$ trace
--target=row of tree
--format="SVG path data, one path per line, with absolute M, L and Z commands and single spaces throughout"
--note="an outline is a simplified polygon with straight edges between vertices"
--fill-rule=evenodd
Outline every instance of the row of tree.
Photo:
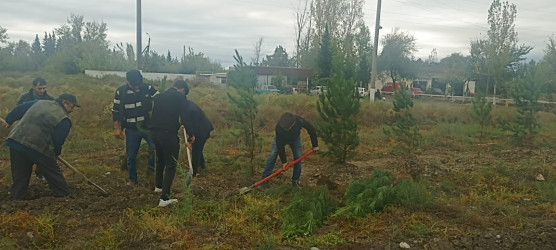
M 135 59 L 136 58 L 133 46 L 129 43 L 124 44 L 120 43 L 111 48 L 107 36 L 107 24 L 103 22 L 85 22 L 83 16 L 72 14 L 64 24 L 50 32 L 44 32 L 44 36 L 40 39 L 38 33 L 31 44 L 22 40 L 15 42 L 8 42 L 9 37 L 7 29 L 0 27 L 0 44 L 7 44 L 0 48 L 0 71 L 32 71 L 39 70 L 61 72 L 70 74 L 79 73 L 86 69 L 109 70 L 125 71 L 137 67 Z M 184 49 L 183 55 L 179 59 L 171 56 L 169 50 L 166 56 L 151 50 L 149 44 L 143 51 L 143 59 L 140 68 L 146 71 L 155 72 L 185 73 L 190 74 L 200 71 L 217 72 L 223 71 L 222 65 L 212 61 L 202 53 L 195 53 L 192 48 Z

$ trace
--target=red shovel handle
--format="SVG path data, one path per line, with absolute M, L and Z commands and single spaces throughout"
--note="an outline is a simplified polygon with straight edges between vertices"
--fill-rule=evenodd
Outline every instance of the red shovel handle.
M 259 186 L 261 184 L 274 177 L 275 176 L 288 169 L 292 166 L 299 162 L 314 152 L 314 149 L 312 149 L 294 161 L 277 171 L 263 179 L 254 184 L 253 187 Z

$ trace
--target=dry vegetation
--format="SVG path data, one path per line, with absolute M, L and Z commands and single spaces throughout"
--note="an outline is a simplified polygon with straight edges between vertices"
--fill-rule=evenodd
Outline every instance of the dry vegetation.
M 465 248 L 492 249 L 552 249 L 556 243 L 556 157 L 552 152 L 556 141 L 556 116 L 551 112 L 540 112 L 542 129 L 534 145 L 526 147 L 512 144 L 509 135 L 498 129 L 495 123 L 489 129 L 487 138 L 480 143 L 476 137 L 477 127 L 468 116 L 469 105 L 421 99 L 416 100 L 414 111 L 425 144 L 412 159 L 391 155 L 391 149 L 395 144 L 382 131 L 385 122 L 392 118 L 391 102 L 362 103 L 359 124 L 361 142 L 355 158 L 346 165 L 335 165 L 321 155 L 312 155 L 303 162 L 302 184 L 306 187 L 300 192 L 288 186 L 291 171 L 274 178 L 268 189 L 259 189 L 240 197 L 237 190 L 258 180 L 268 153 L 274 124 L 281 113 L 287 110 L 301 115 L 312 121 L 317 121 L 316 98 L 304 95 L 259 95 L 260 146 L 257 153 L 255 175 L 249 177 L 248 162 L 230 124 L 224 119 L 228 113 L 225 88 L 195 86 L 188 97 L 198 103 L 213 122 L 216 129 L 206 146 L 207 170 L 194 180 L 190 191 L 184 187 L 178 175 L 172 190 L 180 201 L 180 205 L 162 209 L 156 207 L 158 199 L 145 173 L 145 155 L 140 155 L 140 185 L 131 189 L 125 186 L 127 172 L 120 170 L 125 145 L 112 137 L 111 105 L 114 92 L 124 79 L 116 78 L 93 79 L 80 75 L 75 76 L 43 74 L 52 95 L 73 92 L 83 106 L 70 115 L 74 125 L 64 148 L 63 157 L 111 194 L 105 197 L 66 168 L 62 168 L 74 193 L 73 198 L 64 199 L 51 197 L 47 184 L 31 179 L 29 200 L 16 202 L 7 200 L 11 180 L 8 148 L 0 146 L 0 249 L 233 249 L 244 248 L 267 249 L 289 249 L 315 247 L 322 249 L 371 249 L 398 248 L 400 242 L 407 242 L 412 248 L 441 249 Z M 305 211 L 301 208 L 291 206 L 297 198 L 307 194 L 328 195 L 335 203 L 311 203 L 340 208 L 348 203 L 344 194 L 352 180 L 369 179 L 374 170 L 389 171 L 393 177 L 392 188 L 415 175 L 414 181 L 426 189 L 417 195 L 425 194 L 430 198 L 426 206 L 389 204 L 383 210 L 360 216 L 327 215 L 312 234 L 291 235 L 285 228 L 286 210 Z M 20 94 L 27 91 L 33 75 L 0 73 L 0 116 L 4 117 L 14 105 Z M 499 106 L 494 109 L 494 117 L 514 117 L 515 108 Z M 310 148 L 308 137 L 303 133 L 304 149 Z M 186 166 L 186 157 L 180 157 L 181 166 Z M 9 131 L 1 129 L 0 135 L 3 139 Z M 535 180 L 540 173 L 545 181 Z

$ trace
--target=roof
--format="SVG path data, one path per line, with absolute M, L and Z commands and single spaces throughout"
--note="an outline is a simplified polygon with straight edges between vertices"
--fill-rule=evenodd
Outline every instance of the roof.
M 270 67 L 256 66 L 252 66 L 253 69 L 257 75 L 276 75 L 280 74 L 289 77 L 312 77 L 315 75 L 315 71 L 312 69 L 290 68 L 292 67 Z

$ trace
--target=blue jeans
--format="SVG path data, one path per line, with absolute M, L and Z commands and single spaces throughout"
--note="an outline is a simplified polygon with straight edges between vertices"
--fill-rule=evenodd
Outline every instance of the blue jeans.
M 137 166 L 136 161 L 142 138 L 143 140 L 144 138 L 148 145 L 148 171 L 154 172 L 154 145 L 150 137 L 147 133 L 136 130 L 130 129 L 125 129 L 127 162 L 126 160 L 129 176 L 129 181 L 137 182 Z
M 262 177 L 263 179 L 272 174 L 276 161 L 278 154 L 276 143 L 276 138 L 274 137 L 270 154 L 266 162 L 264 171 Z M 301 139 L 302 138 L 298 137 L 293 140 L 286 143 L 286 145 L 289 145 L 292 151 L 294 157 L 294 161 L 299 158 L 302 154 L 302 148 Z M 292 180 L 293 181 L 299 180 L 301 173 L 301 162 L 299 162 L 294 165 Z

